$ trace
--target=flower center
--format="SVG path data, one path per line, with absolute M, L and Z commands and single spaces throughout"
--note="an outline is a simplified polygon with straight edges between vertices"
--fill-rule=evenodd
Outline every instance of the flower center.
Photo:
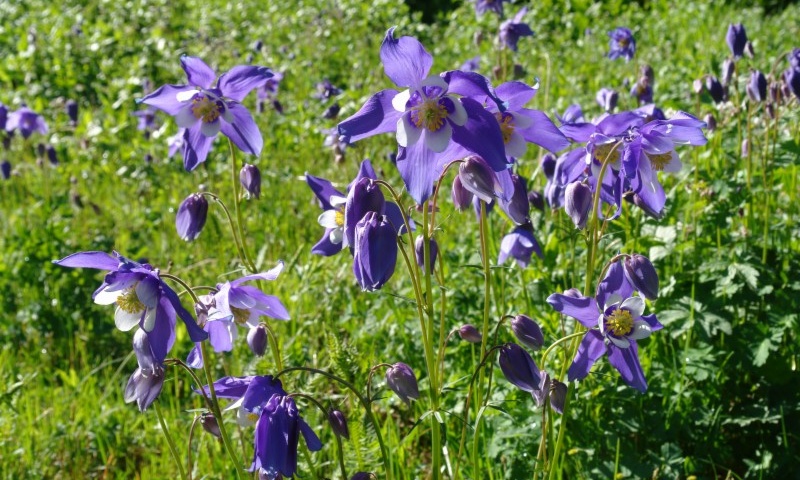
M 618 161 L 620 157 L 620 153 L 618 148 L 614 148 L 617 146 L 617 143 L 608 143 L 604 144 L 595 144 L 594 149 L 594 155 L 600 162 L 604 162 L 608 157 L 610 162 L 614 163 Z
M 147 308 L 143 304 L 139 299 L 135 291 L 135 288 L 138 282 L 125 290 L 117 299 L 116 302 L 120 309 L 129 314 L 141 312 Z
M 501 131 L 504 143 L 507 144 L 510 140 L 513 133 L 515 129 L 514 124 L 514 120 L 512 115 L 496 112 L 495 116 L 500 126 Z
M 205 95 L 197 95 L 192 101 L 193 104 L 191 108 L 195 118 L 200 119 L 205 123 L 210 123 L 216 121 L 222 113 L 224 106 L 222 101 L 212 99 Z
M 343 209 L 337 209 L 335 212 L 335 221 L 336 225 L 340 227 L 344 226 L 344 213 Z
M 606 316 L 606 328 L 612 332 L 615 336 L 620 337 L 627 335 L 632 331 L 634 322 L 630 312 L 627 310 L 619 309 L 615 309 L 610 315 Z
M 240 325 L 244 325 L 250 317 L 250 312 L 248 309 L 244 309 L 235 307 L 230 307 L 231 311 L 233 314 L 233 319 L 236 324 Z
M 412 108 L 410 117 L 415 126 L 419 128 L 424 128 L 432 132 L 438 131 L 444 124 L 445 120 L 448 116 L 448 112 L 445 106 L 434 99 L 427 99 L 420 104 Z
M 672 158 L 671 152 L 666 153 L 658 154 L 648 154 L 648 158 L 650 159 L 653 170 L 658 171 L 663 171 L 667 164 L 669 164 Z

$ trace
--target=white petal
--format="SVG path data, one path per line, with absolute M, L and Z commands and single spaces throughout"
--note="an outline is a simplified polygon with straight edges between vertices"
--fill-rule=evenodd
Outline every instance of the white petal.
M 234 117 L 233 115 L 227 107 L 228 106 L 225 106 L 222 113 L 222 117 L 226 122 L 230 124 L 234 123 Z
M 506 155 L 512 157 L 519 158 L 524 156 L 527 150 L 527 143 L 521 135 L 514 131 L 510 136 L 508 143 L 505 144 Z
M 460 126 L 464 126 L 468 119 L 468 116 L 466 111 L 462 104 L 456 97 L 448 96 L 453 102 L 454 107 L 454 111 L 447 116 L 455 125 Z
M 326 228 L 338 228 L 341 226 L 336 223 L 337 210 L 327 210 L 318 216 L 318 224 Z
M 337 228 L 333 230 L 332 230 L 329 236 L 329 238 L 330 242 L 336 245 L 341 244 L 344 239 L 343 228 Z
M 438 75 L 430 75 L 420 83 L 421 86 L 434 86 L 442 88 L 445 92 L 448 88 L 448 84 Z
M 610 307 L 618 304 L 622 301 L 622 297 L 618 294 L 615 293 L 608 296 L 606 303 L 604 307 L 604 310 L 609 308 Z
M 190 100 L 200 92 L 196 89 L 187 90 L 181 91 L 176 94 L 176 100 L 180 102 L 185 102 Z
M 152 309 L 147 309 L 145 315 L 143 325 L 142 327 L 145 332 L 151 332 L 154 327 L 156 316 L 156 308 L 150 308 Z
M 128 331 L 132 329 L 137 326 L 142 316 L 142 311 L 131 313 L 126 312 L 119 307 L 117 307 L 115 313 L 115 324 L 118 329 L 122 331 Z
M 604 323 L 605 325 L 604 318 L 604 314 L 601 313 L 598 318 L 598 324 L 600 332 L 604 335 L 605 334 Z
M 640 297 L 637 296 L 626 299 L 620 306 L 620 308 L 628 310 L 630 312 L 633 319 L 638 319 L 642 314 L 644 312 L 645 304 L 644 300 Z
M 605 337 L 608 339 L 618 347 L 627 349 L 630 345 L 630 342 L 625 338 L 616 338 L 611 335 L 609 335 Z
M 675 151 L 672 152 L 672 157 L 669 163 L 666 164 L 663 169 L 664 172 L 673 173 L 680 171 L 682 167 L 682 163 L 679 158 L 679 157 Z
M 395 109 L 400 112 L 405 112 L 407 103 L 410 98 L 410 90 L 406 89 L 396 95 L 392 100 L 392 104 Z
M 399 145 L 405 147 L 416 144 L 423 130 L 413 125 L 413 124 L 410 120 L 410 114 L 405 114 L 397 121 L 396 139 Z
M 211 122 L 202 122 L 201 127 L 201 133 L 206 137 L 212 137 L 216 136 L 219 132 L 221 128 L 221 122 L 218 120 Z
M 452 136 L 452 128 L 449 123 L 445 122 L 439 130 L 435 132 L 433 132 L 426 130 L 423 133 L 423 140 L 426 147 L 431 150 L 437 153 L 441 153 L 447 148 L 450 143 L 450 140 Z
M 527 116 L 523 115 L 519 115 L 507 112 L 513 116 L 515 128 L 524 129 L 530 127 L 533 123 L 533 119 Z
M 626 336 L 630 339 L 635 340 L 639 340 L 648 337 L 652 332 L 650 325 L 646 322 L 642 320 L 636 320 L 634 323 L 633 330 Z
M 329 200 L 329 203 L 334 207 L 338 207 L 346 204 L 346 197 L 336 196 L 337 195 L 332 195 Z
M 123 292 L 123 290 L 109 290 L 108 285 L 106 288 L 96 294 L 94 298 L 94 303 L 101 305 L 109 305 L 115 303 L 117 299 Z
M 176 114 L 175 119 L 179 127 L 184 128 L 190 128 L 199 120 L 194 114 L 192 110 L 192 104 L 190 103 L 185 106 Z

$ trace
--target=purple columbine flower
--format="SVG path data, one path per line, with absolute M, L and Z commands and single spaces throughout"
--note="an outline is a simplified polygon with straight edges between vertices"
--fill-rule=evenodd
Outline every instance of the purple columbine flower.
M 515 343 L 508 343 L 500 348 L 499 358 L 498 362 L 501 368 L 503 374 L 508 381 L 522 390 L 532 394 L 541 391 L 541 373 L 535 362 L 527 351 Z
M 167 138 L 168 150 L 168 158 L 172 158 L 179 150 L 182 150 L 185 142 L 184 138 L 185 138 L 186 129 L 180 128 L 176 134 Z
M 590 330 L 586 332 L 568 372 L 569 381 L 580 380 L 586 377 L 594 363 L 605 354 L 614 368 L 618 370 L 626 384 L 642 392 L 646 391 L 647 385 L 639 360 L 637 342 L 663 327 L 654 314 L 643 316 L 645 305 L 644 298 L 632 295 L 635 289 L 625 277 L 622 262 L 615 262 L 610 266 L 606 275 L 598 285 L 596 297 L 576 297 L 553 293 L 546 301 L 557 311 L 574 318 Z
M 609 53 L 606 55 L 613 60 L 622 56 L 628 62 L 633 58 L 636 48 L 635 40 L 630 29 L 623 27 L 619 27 L 608 33 L 610 38 L 609 43 Z
M 129 403 L 135 401 L 141 412 L 145 411 L 159 395 L 162 389 L 165 376 L 164 372 L 163 361 L 155 358 L 148 334 L 143 329 L 138 329 L 134 335 L 133 344 L 134 351 L 137 358 L 138 367 L 130 377 L 124 392 L 124 402 Z
M 3 160 L 0 164 L 0 173 L 5 181 L 9 179 L 11 175 L 12 167 L 11 163 L 7 160 Z
M 321 82 L 317 83 L 316 86 L 317 93 L 313 95 L 313 98 L 325 101 L 341 94 L 342 90 L 334 85 L 326 78 Z
M 480 17 L 487 11 L 491 11 L 495 13 L 502 18 L 504 13 L 503 8 L 503 3 L 509 0 L 474 0 L 475 6 L 476 15 Z
M 257 199 L 260 198 L 261 188 L 261 173 L 257 166 L 246 163 L 241 167 L 239 179 L 242 186 L 249 196 Z
M 357 281 L 363 290 L 368 291 L 378 290 L 390 279 L 394 272 L 398 252 L 397 239 L 397 232 L 385 215 L 380 215 L 373 211 L 368 211 L 356 225 L 354 232 L 354 247 L 353 272 Z
M 156 129 L 157 126 L 156 121 L 156 109 L 149 106 L 147 108 L 135 112 L 132 114 L 138 118 L 137 125 L 137 130 L 144 132 L 145 139 L 148 139 L 152 131 Z
M 607 88 L 601 88 L 596 95 L 596 100 L 600 107 L 606 112 L 611 113 L 616 108 L 619 96 L 617 92 L 611 89 Z
M 276 478 L 282 475 L 290 478 L 295 474 L 297 467 L 297 448 L 301 433 L 310 451 L 318 451 L 323 447 L 320 439 L 299 414 L 296 404 L 283 388 L 281 382 L 270 375 L 265 376 L 224 377 L 213 384 L 217 397 L 236 400 L 228 409 L 236 409 L 239 425 L 248 426 L 255 422 L 254 457 L 249 471 L 258 473 L 261 478 Z M 203 386 L 202 390 L 209 392 L 208 386 Z
M 22 106 L 21 108 L 9 114 L 4 128 L 9 132 L 19 131 L 23 138 L 29 138 L 35 132 L 45 135 L 48 131 L 48 127 L 43 118 L 43 117 L 26 106 Z
M 418 384 L 414 373 L 410 366 L 402 362 L 397 362 L 386 371 L 385 377 L 388 387 L 403 401 L 407 404 L 410 404 L 410 400 L 415 400 L 419 398 Z
M 499 34 L 500 43 L 501 42 L 515 53 L 518 49 L 517 43 L 518 43 L 519 38 L 535 35 L 533 31 L 528 24 L 522 21 L 523 17 L 527 14 L 527 7 L 522 7 L 513 18 L 505 21 L 500 25 Z
M 185 170 L 191 171 L 206 159 L 211 143 L 220 131 L 232 141 L 242 151 L 259 156 L 263 145 L 263 140 L 261 134 L 247 109 L 240 103 L 250 91 L 263 85 L 273 76 L 269 69 L 259 66 L 236 66 L 215 80 L 216 76 L 213 70 L 199 58 L 183 56 L 180 62 L 187 75 L 188 85 L 164 85 L 154 92 L 144 97 L 140 102 L 154 107 L 175 117 L 178 126 L 185 129 L 183 154 Z
M 433 60 L 422 44 L 412 37 L 394 38 L 394 26 L 387 33 L 381 46 L 380 54 L 386 75 L 397 85 L 408 89 L 398 93 L 393 89 L 384 90 L 372 96 L 358 112 L 338 125 L 339 133 L 350 143 L 380 133 L 395 132 L 399 148 L 396 164 L 411 196 L 421 204 L 431 195 L 434 183 L 448 162 L 466 156 L 465 150 L 481 156 L 498 173 L 508 168 L 500 128 L 493 116 L 477 101 L 469 97 L 490 97 L 498 104 L 487 79 L 476 73 L 456 70 L 446 72 L 438 76 L 428 76 Z
M 747 36 L 743 24 L 740 23 L 736 24 L 729 24 L 729 26 L 726 35 L 726 42 L 730 50 L 735 59 L 741 58 L 744 53 L 747 42 Z
M 186 241 L 193 241 L 199 236 L 206 222 L 208 209 L 208 203 L 204 195 L 200 193 L 192 193 L 180 205 L 176 217 L 176 228 L 180 238 Z
M 755 102 L 762 102 L 767 100 L 767 89 L 768 83 L 766 77 L 761 71 L 753 70 L 751 73 L 750 80 L 746 87 L 746 91 L 750 99 Z
M 503 264 L 510 258 L 514 259 L 520 268 L 526 268 L 530 262 L 532 255 L 535 253 L 538 257 L 543 258 L 542 252 L 538 242 L 534 235 L 532 223 L 528 223 L 518 226 L 504 237 L 501 243 L 498 258 L 498 264 Z
M 67 115 L 70 120 L 70 124 L 73 126 L 77 125 L 79 109 L 78 104 L 75 100 L 68 100 L 66 103 L 65 108 Z

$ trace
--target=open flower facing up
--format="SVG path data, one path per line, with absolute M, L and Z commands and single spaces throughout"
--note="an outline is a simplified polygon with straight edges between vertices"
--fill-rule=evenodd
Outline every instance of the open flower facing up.
M 438 76 L 429 74 L 433 59 L 420 42 L 411 37 L 394 38 L 394 28 L 390 28 L 381 44 L 380 55 L 386 75 L 397 85 L 406 89 L 401 92 L 391 89 L 384 90 L 372 96 L 358 112 L 338 125 L 339 134 L 349 143 L 380 133 L 395 132 L 399 149 L 396 164 L 410 194 L 417 202 L 422 203 L 431 195 L 434 183 L 447 163 L 463 156 L 464 149 L 483 157 L 495 172 L 507 169 L 501 131 L 495 118 L 477 101 L 470 97 L 489 97 L 498 102 L 487 79 L 479 74 L 455 70 L 446 72 Z
M 619 27 L 608 33 L 610 38 L 609 43 L 609 52 L 607 55 L 611 60 L 622 57 L 629 61 L 633 58 L 636 48 L 635 40 L 630 29 L 623 27 Z
M 500 25 L 499 36 L 500 41 L 506 46 L 513 51 L 516 52 L 518 48 L 517 45 L 519 38 L 535 35 L 533 31 L 528 24 L 522 21 L 523 17 L 527 14 L 527 7 L 523 7 L 513 18 L 505 21 Z
M 164 85 L 139 101 L 163 111 L 174 117 L 179 127 L 185 128 L 183 149 L 184 165 L 187 171 L 193 170 L 200 163 L 205 161 L 213 140 L 220 131 L 232 140 L 235 145 L 244 152 L 259 156 L 263 145 L 263 139 L 252 117 L 246 108 L 240 103 L 250 91 L 263 85 L 273 76 L 269 69 L 259 66 L 237 66 L 216 79 L 215 72 L 199 58 L 184 56 L 180 60 L 188 80 L 188 85 Z
M 35 132 L 43 135 L 48 132 L 48 127 L 43 118 L 43 117 L 26 106 L 24 106 L 8 115 L 5 125 L 5 129 L 10 132 L 18 130 L 23 138 L 28 138 Z
M 643 315 L 645 304 L 643 297 L 633 296 L 634 288 L 625 276 L 623 264 L 619 260 L 610 266 L 606 275 L 598 286 L 596 297 L 571 296 L 560 294 L 553 294 L 546 300 L 556 311 L 574 318 L 589 329 L 584 336 L 577 353 L 568 371 L 569 381 L 580 380 L 585 378 L 596 361 L 604 355 L 608 355 L 609 361 L 614 368 L 618 370 L 626 384 L 642 392 L 646 391 L 647 385 L 639 360 L 637 341 L 662 328 L 655 315 Z
M 254 444 L 255 448 L 254 457 L 249 471 L 258 473 L 260 478 L 274 479 L 283 477 L 291 478 L 297 471 L 297 448 L 301 433 L 310 451 L 318 451 L 323 447 L 319 438 L 301 416 L 293 399 L 283 388 L 281 382 L 270 375 L 265 376 L 224 377 L 213 384 L 217 397 L 236 400 L 228 409 L 236 409 L 240 425 L 251 425 L 256 422 Z M 209 391 L 206 385 L 202 390 Z

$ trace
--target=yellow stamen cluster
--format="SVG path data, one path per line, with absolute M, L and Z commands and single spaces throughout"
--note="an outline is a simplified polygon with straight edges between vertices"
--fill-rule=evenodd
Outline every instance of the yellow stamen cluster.
M 606 329 L 611 331 L 615 336 L 620 337 L 627 335 L 632 331 L 634 322 L 630 312 L 627 310 L 619 309 L 615 309 L 611 314 L 605 317 L 605 323 Z
M 218 119 L 222 112 L 222 106 L 216 101 L 204 95 L 197 95 L 192 101 L 193 104 L 191 108 L 194 116 L 206 123 L 211 123 Z
M 662 171 L 668 165 L 672 158 L 671 152 L 666 153 L 658 154 L 647 154 L 648 158 L 650 159 L 653 170 L 658 171 Z
M 429 131 L 434 132 L 439 130 L 443 126 L 448 114 L 446 107 L 435 100 L 429 99 L 414 107 L 410 117 L 415 126 L 419 128 L 424 128 Z
M 147 308 L 143 304 L 139 299 L 135 291 L 135 288 L 138 283 L 126 289 L 117 299 L 116 302 L 119 308 L 125 312 L 131 314 L 141 312 Z
M 501 131 L 504 143 L 507 144 L 510 140 L 513 133 L 515 129 L 513 116 L 509 115 L 504 115 L 503 113 L 497 112 L 495 116 L 500 126 Z
M 342 227 L 344 224 L 344 213 L 343 209 L 337 209 L 335 212 L 335 222 L 337 226 Z
M 606 158 L 610 155 L 610 162 L 616 162 L 619 160 L 620 156 L 619 148 L 613 148 L 617 147 L 617 143 L 607 143 L 605 144 L 595 145 L 594 152 L 594 157 L 601 162 L 604 162 Z M 612 148 L 614 149 L 612 153 Z
M 235 307 L 230 307 L 232 314 L 233 312 L 234 322 L 239 325 L 244 325 L 250 317 L 250 312 L 248 309 L 244 309 Z

